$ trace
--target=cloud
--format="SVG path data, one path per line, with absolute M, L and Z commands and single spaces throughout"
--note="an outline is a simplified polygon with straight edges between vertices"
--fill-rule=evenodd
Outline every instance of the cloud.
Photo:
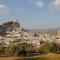
M 44 3 L 41 1 L 37 1 L 33 4 L 36 4 L 34 5 L 40 8 L 43 8 L 44 7 Z
M 49 6 L 49 9 L 52 10 L 60 10 L 60 0 L 53 0 Z
M 8 13 L 9 12 L 9 8 L 8 7 L 4 5 L 0 5 L 0 13 Z
M 33 4 L 37 7 L 42 8 L 44 7 L 44 4 L 42 0 L 31 0 L 29 1 L 33 3 L 31 4 Z

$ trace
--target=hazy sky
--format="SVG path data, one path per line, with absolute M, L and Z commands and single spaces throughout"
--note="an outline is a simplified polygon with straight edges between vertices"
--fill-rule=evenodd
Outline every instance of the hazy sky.
M 29 28 L 38 29 L 51 28 L 56 27 L 60 27 L 60 0 L 0 0 L 0 24 L 4 22 L 9 21 L 16 20 L 17 18 L 18 22 L 20 22 L 24 28 L 28 28 L 31 29 Z

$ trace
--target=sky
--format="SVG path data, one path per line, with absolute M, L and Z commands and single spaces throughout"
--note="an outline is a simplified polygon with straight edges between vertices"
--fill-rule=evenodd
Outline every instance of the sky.
M 60 0 L 0 0 L 0 24 L 1 24 L 8 21 L 16 21 L 16 20 L 20 23 L 23 28 L 30 29 L 46 29 L 60 27 Z

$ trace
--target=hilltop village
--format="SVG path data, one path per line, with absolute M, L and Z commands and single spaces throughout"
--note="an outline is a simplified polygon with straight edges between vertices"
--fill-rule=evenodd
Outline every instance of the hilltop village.
M 12 46 L 15 45 L 16 46 L 16 45 L 19 45 L 20 48 L 20 50 L 18 49 L 20 51 L 21 50 L 21 47 L 23 47 L 26 50 L 31 52 L 31 50 L 33 50 L 34 49 L 35 52 L 35 49 L 36 49 L 36 51 L 38 51 L 38 49 L 37 48 L 39 48 L 45 44 L 48 43 L 50 44 L 50 43 L 56 43 L 56 44 L 60 44 L 60 31 L 59 30 L 56 30 L 56 31 L 50 31 L 50 32 L 39 32 L 38 34 L 37 32 L 29 32 L 28 30 L 26 30 L 20 26 L 20 24 L 17 21 L 10 21 L 2 24 L 2 25 L 0 25 L 0 49 L 1 47 L 7 47 L 11 45 Z M 23 44 L 23 43 L 25 43 Z M 22 45 L 24 45 L 22 46 Z M 40 52 L 42 52 L 40 51 Z M 24 47 L 23 46 L 24 46 Z
M 8 45 L 12 43 L 20 43 L 24 42 L 31 43 L 34 45 L 36 46 L 34 47 L 39 47 L 40 45 L 41 40 L 42 41 L 47 42 L 53 42 L 60 43 L 60 31 L 59 30 L 48 32 L 39 33 L 35 32 L 29 32 L 29 31 L 22 28 L 21 28 L 19 23 L 18 22 L 10 21 L 11 22 L 2 23 L 4 24 L 0 25 L 0 44 L 3 43 L 4 43 L 3 46 L 4 44 Z M 21 39 L 22 39 L 22 40 L 21 41 Z

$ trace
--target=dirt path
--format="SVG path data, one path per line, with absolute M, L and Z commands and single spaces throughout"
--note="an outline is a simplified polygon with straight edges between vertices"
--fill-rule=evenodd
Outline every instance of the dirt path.
M 0 57 L 0 60 L 11 60 L 22 59 L 21 57 Z

